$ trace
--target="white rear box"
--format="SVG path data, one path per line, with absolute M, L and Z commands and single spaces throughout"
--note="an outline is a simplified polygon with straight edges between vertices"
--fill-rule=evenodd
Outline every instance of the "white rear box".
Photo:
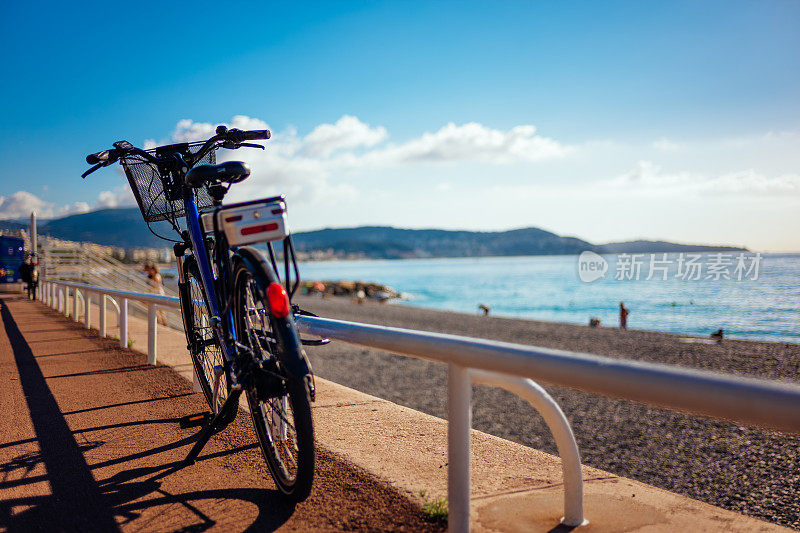
M 224 206 L 220 209 L 202 214 L 201 219 L 204 231 L 209 232 L 214 230 L 214 218 L 216 215 L 218 227 L 223 230 L 230 246 L 238 246 L 282 240 L 290 234 L 286 214 L 286 204 L 282 201 L 272 199 L 228 206 Z

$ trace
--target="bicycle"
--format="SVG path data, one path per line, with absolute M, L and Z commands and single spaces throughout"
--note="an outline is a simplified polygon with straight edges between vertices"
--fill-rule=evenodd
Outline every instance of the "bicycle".
M 231 161 L 216 164 L 216 149 L 265 148 L 245 141 L 270 139 L 270 130 L 245 131 L 218 126 L 215 135 L 204 142 L 182 143 L 143 150 L 126 141 L 113 142 L 113 149 L 90 154 L 85 160 L 92 165 L 81 177 L 117 162 L 122 166 L 147 226 L 154 235 L 166 239 L 152 228 L 154 222 L 167 221 L 181 238 L 172 241 L 178 268 L 178 289 L 187 345 L 202 391 L 212 413 L 200 417 L 205 424 L 185 462 L 192 464 L 210 437 L 225 428 L 237 415 L 240 394 L 245 393 L 264 460 L 279 490 L 294 502 L 308 498 L 314 478 L 314 433 L 310 404 L 315 398 L 314 377 L 302 344 L 319 344 L 325 341 L 301 341 L 294 322 L 294 313 L 303 313 L 290 302 L 299 284 L 299 272 L 287 221 L 285 197 L 279 196 L 239 203 L 223 205 L 222 200 L 231 187 L 251 175 L 245 162 Z M 265 243 L 268 256 L 253 246 Z M 283 281 L 277 264 L 281 255 L 283 260 Z

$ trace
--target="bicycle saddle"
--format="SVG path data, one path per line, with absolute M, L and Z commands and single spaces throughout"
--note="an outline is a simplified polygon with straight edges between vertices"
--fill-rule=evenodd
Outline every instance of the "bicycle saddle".
M 191 169 L 185 176 L 185 185 L 191 188 L 198 188 L 208 183 L 219 182 L 238 183 L 250 176 L 250 169 L 245 163 L 238 161 L 229 161 L 214 165 L 199 165 Z

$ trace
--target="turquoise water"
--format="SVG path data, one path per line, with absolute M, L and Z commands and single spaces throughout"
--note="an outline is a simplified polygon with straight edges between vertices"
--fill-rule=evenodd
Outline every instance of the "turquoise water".
M 602 256 L 610 265 L 605 277 L 589 283 L 580 280 L 577 256 L 498 257 L 482 258 L 336 261 L 302 263 L 299 268 L 303 279 L 362 280 L 388 285 L 409 296 L 398 304 L 471 313 L 477 313 L 478 304 L 489 305 L 492 315 L 584 324 L 592 317 L 599 317 L 606 326 L 618 326 L 618 303 L 623 300 L 630 311 L 628 328 L 705 336 L 723 327 L 727 336 L 743 339 L 800 343 L 800 254 L 766 254 L 761 257 L 756 280 L 753 272 L 739 280 L 714 279 L 710 266 L 716 260 L 713 254 L 703 255 L 697 262 L 705 266 L 700 280 L 678 279 L 678 255 L 669 255 L 660 266 L 667 266 L 667 281 L 660 270 L 648 281 L 650 255 L 645 254 L 640 279 L 620 279 L 620 264 L 627 260 L 616 256 Z M 730 257 L 733 263 L 724 270 L 735 278 L 736 254 Z M 754 255 L 748 254 L 746 258 L 750 267 Z M 660 253 L 656 260 L 664 260 Z

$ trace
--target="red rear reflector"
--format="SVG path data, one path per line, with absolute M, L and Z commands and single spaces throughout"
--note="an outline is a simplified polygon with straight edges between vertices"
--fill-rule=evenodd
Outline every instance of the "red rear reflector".
M 263 224 L 263 225 L 247 227 L 240 230 L 241 235 L 249 235 L 257 233 L 264 232 L 273 231 L 278 229 L 278 223 L 270 223 L 268 224 Z
M 273 316 L 277 318 L 284 318 L 288 316 L 290 312 L 290 304 L 288 296 L 284 287 L 280 283 L 274 282 L 267 287 L 267 298 L 270 311 Z
M 226 218 L 225 221 L 230 223 L 239 221 L 243 218 L 242 215 L 234 215 L 236 216 L 231 216 Z

